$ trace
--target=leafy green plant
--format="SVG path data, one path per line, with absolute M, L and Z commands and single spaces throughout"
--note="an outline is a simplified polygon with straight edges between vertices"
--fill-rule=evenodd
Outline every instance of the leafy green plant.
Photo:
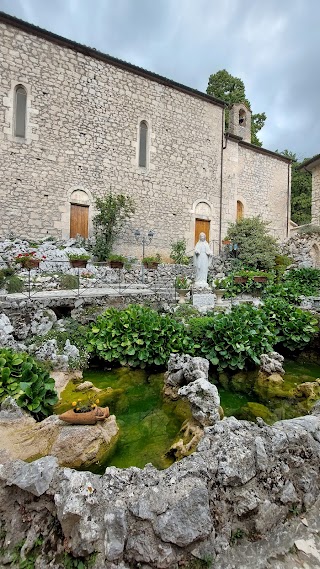
M 75 253 L 68 253 L 67 255 L 70 261 L 71 260 L 88 260 L 90 259 L 90 255 L 86 253 L 79 253 L 73 252 Z
M 311 341 L 315 334 L 319 331 L 317 319 L 311 314 L 299 308 L 293 306 L 285 300 L 273 298 L 266 300 L 262 310 L 265 312 L 270 324 L 273 328 L 276 335 L 275 344 L 280 344 L 291 351 L 302 350 Z
M 108 257 L 108 261 L 112 261 L 125 263 L 127 260 L 127 258 L 121 255 L 115 254 L 110 254 Z
M 146 264 L 157 263 L 161 263 L 161 257 L 159 253 L 158 253 L 154 256 L 144 257 L 143 259 L 143 263 Z
M 183 275 L 178 275 L 175 280 L 175 288 L 178 289 L 186 290 L 190 288 L 191 284 L 191 281 L 187 276 Z
M 292 269 L 285 272 L 282 278 L 279 282 L 275 283 L 270 282 L 263 292 L 266 297 L 280 297 L 292 303 L 296 303 L 301 296 L 319 296 L 320 292 L 320 270 L 313 268 L 303 268 L 299 269 Z
M 172 315 L 172 317 L 180 322 L 184 323 L 188 322 L 190 318 L 199 317 L 199 312 L 196 307 L 195 307 L 190 304 L 184 303 L 186 304 L 179 304 Z
M 11 395 L 16 400 L 18 405 L 28 411 L 39 421 L 52 413 L 52 407 L 58 400 L 55 390 L 55 384 L 48 372 L 41 364 L 37 362 L 30 355 L 23 353 L 16 353 L 9 349 L 0 349 L 0 401 Z
M 245 536 L 245 532 L 241 528 L 237 528 L 232 534 L 231 536 L 230 543 L 232 545 L 236 544 L 238 540 L 239 540 Z
M 66 273 L 61 275 L 59 279 L 60 283 L 60 288 L 69 290 L 78 288 L 78 276 L 73 274 Z
M 184 326 L 169 315 L 161 315 L 150 308 L 138 305 L 131 305 L 122 311 L 112 308 L 108 309 L 91 327 L 88 334 L 88 350 L 99 357 L 110 362 L 118 362 L 135 367 L 144 367 L 148 365 L 162 366 L 166 364 L 172 352 L 188 353 L 191 348 L 192 344 L 186 334 Z
M 194 350 L 196 354 L 205 357 L 220 370 L 227 368 L 232 370 L 243 369 L 259 364 L 261 354 L 272 351 L 272 347 L 275 342 L 275 334 L 268 321 L 268 317 L 262 310 L 250 305 L 243 304 L 232 308 L 230 314 L 222 313 L 216 315 L 190 319 L 188 325 L 190 337 L 195 341 Z
M 89 569 L 94 565 L 96 558 L 97 554 L 98 553 L 94 552 L 87 557 L 81 557 L 77 558 L 73 556 L 69 553 L 65 553 L 62 560 L 63 566 L 66 569 Z
M 132 198 L 122 194 L 114 195 L 110 192 L 102 198 L 97 198 L 95 202 L 95 206 L 98 212 L 93 220 L 95 239 L 95 244 L 93 248 L 94 255 L 97 257 L 98 261 L 105 261 L 109 256 L 116 239 L 121 231 L 123 225 L 135 210 L 134 206 L 134 202 Z
M 230 256 L 236 256 L 239 261 L 247 268 L 263 269 L 268 270 L 275 266 L 275 259 L 278 254 L 278 247 L 275 239 L 269 235 L 267 230 L 268 224 L 258 217 L 244 218 L 230 225 L 228 229 L 228 238 L 233 243 L 238 245 L 237 250 L 230 251 Z
M 231 298 L 243 294 L 254 294 L 262 291 L 269 285 L 267 284 L 274 281 L 274 275 L 270 272 L 255 270 L 251 270 L 241 269 L 229 275 L 223 279 L 215 280 L 212 283 L 215 288 L 225 289 L 224 298 Z M 246 282 L 240 283 L 236 282 L 236 276 L 238 276 L 246 278 Z M 255 278 L 263 277 L 268 280 L 265 282 L 257 282 Z
M 10 294 L 23 292 L 24 286 L 24 282 L 22 279 L 15 275 L 11 276 L 9 276 L 6 280 L 6 288 L 8 293 Z
M 179 264 L 188 265 L 189 263 L 189 258 L 186 254 L 186 241 L 185 239 L 181 239 L 171 244 L 171 248 L 170 257 L 174 262 L 175 264 Z

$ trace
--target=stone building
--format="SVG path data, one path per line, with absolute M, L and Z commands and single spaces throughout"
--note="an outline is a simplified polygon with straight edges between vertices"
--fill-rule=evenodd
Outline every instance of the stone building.
M 304 169 L 311 173 L 312 177 L 312 190 L 311 213 L 311 222 L 312 224 L 320 226 L 320 153 L 312 158 L 306 161 L 301 165 L 299 169 Z
M 147 253 L 158 252 L 168 256 L 171 242 L 186 237 L 188 251 L 192 250 L 200 231 L 205 231 L 214 253 L 218 252 L 229 223 L 235 221 L 237 217 L 259 215 L 270 224 L 270 232 L 282 240 L 288 235 L 290 215 L 290 161 L 283 156 L 250 144 L 250 111 L 243 105 L 235 105 L 230 112 L 230 133 L 224 133 L 224 103 L 215 98 L 36 27 L 0 12 L 0 138 L 1 160 L 0 164 L 1 234 L 36 237 L 56 236 L 65 238 L 79 234 L 86 236 L 91 234 L 95 198 L 109 191 L 133 196 L 137 210 L 125 230 L 119 249 L 140 257 L 142 249 L 134 242 L 133 229 L 154 230 L 155 236 Z

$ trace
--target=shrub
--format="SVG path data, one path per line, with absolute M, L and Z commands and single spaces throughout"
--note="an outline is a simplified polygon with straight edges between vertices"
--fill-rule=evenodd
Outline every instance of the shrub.
M 270 324 L 273 328 L 276 335 L 275 344 L 279 344 L 290 351 L 301 350 L 310 342 L 315 334 L 319 331 L 317 319 L 311 314 L 299 308 L 295 307 L 284 299 L 273 299 L 267 299 L 262 309 L 265 313 L 269 320 Z
M 123 364 L 128 364 L 133 367 L 144 367 L 148 365 L 162 366 L 167 363 L 171 352 L 189 353 L 192 345 L 183 325 L 169 315 L 161 315 L 148 307 L 137 305 L 131 305 L 123 310 L 111 308 L 98 318 L 96 323 L 92 325 L 88 335 L 88 350 L 104 360 L 111 362 L 119 362 Z
M 274 274 L 256 270 L 252 271 L 242 269 L 235 272 L 222 279 L 214 280 L 212 284 L 216 288 L 225 289 L 224 297 L 229 298 L 237 296 L 244 293 L 249 294 L 254 294 L 258 292 L 262 292 L 268 285 L 269 283 L 273 282 Z M 247 277 L 247 281 L 244 283 L 239 283 L 235 282 L 235 276 Z M 266 282 L 256 282 L 253 277 L 262 277 L 260 276 L 268 278 Z
M 104 197 L 96 199 L 95 206 L 98 212 L 93 221 L 94 226 L 95 242 L 93 250 L 94 254 L 99 261 L 105 261 L 109 256 L 116 239 L 120 232 L 124 223 L 134 212 L 134 202 L 131 197 L 121 194 L 113 196 L 111 192 Z
M 7 292 L 10 293 L 19 293 L 23 291 L 24 287 L 24 282 L 22 279 L 15 275 L 11 276 L 6 279 L 6 284 Z
M 221 313 L 217 315 L 189 319 L 189 334 L 195 343 L 194 348 L 197 354 L 207 358 L 215 366 L 220 370 L 227 368 L 233 370 L 240 369 L 259 364 L 261 354 L 271 351 L 275 340 L 275 333 L 268 324 L 268 317 L 262 310 L 250 305 L 243 304 L 233 308 L 229 314 Z
M 189 263 L 189 258 L 186 254 L 186 241 L 185 239 L 181 239 L 176 242 L 171 244 L 171 249 L 170 256 L 172 260 L 173 260 L 175 264 L 179 264 L 188 265 Z
M 237 256 L 238 260 L 245 266 L 249 268 L 270 269 L 275 266 L 275 259 L 278 252 L 276 241 L 273 237 L 268 234 L 267 228 L 268 224 L 257 217 L 251 218 L 244 218 L 230 225 L 228 229 L 228 239 L 238 246 L 237 250 L 230 253 L 232 255 Z
M 67 273 L 65 274 L 61 274 L 59 281 L 60 281 L 60 288 L 69 290 L 78 288 L 78 276 L 71 274 Z
M 54 387 L 55 387 L 54 381 L 49 375 L 48 371 L 40 364 L 27 354 L 23 353 L 16 353 L 9 349 L 0 349 L 0 401 L 11 395 L 16 400 L 18 405 L 28 411 L 39 421 L 52 413 L 52 407 L 58 400 Z
M 265 288 L 265 294 L 267 297 L 272 296 L 283 298 L 289 302 L 296 303 L 300 296 L 318 296 L 320 293 L 320 270 L 312 268 L 303 268 L 297 269 L 288 270 L 283 276 L 281 281 L 278 284 L 272 283 Z

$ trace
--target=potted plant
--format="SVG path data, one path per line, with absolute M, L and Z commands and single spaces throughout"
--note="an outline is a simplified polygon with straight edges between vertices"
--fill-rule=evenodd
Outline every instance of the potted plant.
M 216 296 L 216 305 L 223 305 L 222 301 L 225 291 L 226 293 L 226 288 L 224 288 L 226 284 L 226 280 L 227 279 L 224 278 L 220 279 L 216 279 L 212 282 L 212 286 L 214 290 L 214 292 Z
M 222 242 L 223 245 L 229 245 L 231 244 L 231 240 L 226 237 L 226 238 L 223 239 Z
M 68 253 L 68 257 L 71 265 L 74 268 L 86 268 L 87 264 L 87 262 L 90 258 L 90 255 L 83 253 Z
M 248 279 L 248 277 L 247 276 L 237 275 L 235 276 L 234 277 L 234 283 L 239 284 L 243 284 L 247 283 Z
M 127 260 L 126 257 L 119 255 L 115 254 L 111 254 L 108 258 L 109 264 L 110 267 L 114 269 L 122 269 L 124 265 Z
M 95 425 L 99 421 L 106 419 L 110 416 L 109 408 L 107 406 L 106 408 L 98 407 L 99 399 L 96 399 L 95 403 L 91 403 L 90 398 L 86 401 L 79 400 L 71 402 L 73 408 L 60 415 L 59 414 L 59 418 L 64 421 L 71 424 L 91 425 Z
M 148 269 L 157 269 L 158 266 L 161 261 L 161 258 L 159 254 L 155 255 L 157 256 L 144 257 L 142 262 L 143 262 L 144 267 Z
M 15 262 L 21 264 L 22 267 L 28 269 L 38 268 L 41 261 L 46 259 L 46 256 L 43 255 L 42 257 L 37 256 L 37 252 L 36 251 L 32 251 L 30 252 L 25 252 L 20 254 L 15 257 Z
M 189 278 L 183 275 L 178 275 L 175 280 L 175 287 L 178 292 L 179 300 L 179 304 L 184 304 L 186 296 L 190 289 L 191 282 Z

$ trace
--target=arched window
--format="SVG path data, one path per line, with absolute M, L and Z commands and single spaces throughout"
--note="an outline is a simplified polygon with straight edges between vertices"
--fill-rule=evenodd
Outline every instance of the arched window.
M 244 110 L 242 109 L 240 109 L 239 112 L 239 125 L 245 127 L 246 125 L 246 114 Z
M 148 130 L 148 126 L 146 122 L 145 121 L 141 121 L 140 125 L 139 134 L 139 167 L 147 168 L 147 146 Z
M 14 136 L 22 138 L 26 138 L 26 121 L 27 99 L 27 94 L 26 90 L 22 85 L 18 85 L 15 89 L 15 95 L 14 118 Z
M 237 221 L 239 221 L 243 218 L 244 212 L 244 207 L 242 202 L 241 201 L 237 201 L 237 218 L 236 216 Z

